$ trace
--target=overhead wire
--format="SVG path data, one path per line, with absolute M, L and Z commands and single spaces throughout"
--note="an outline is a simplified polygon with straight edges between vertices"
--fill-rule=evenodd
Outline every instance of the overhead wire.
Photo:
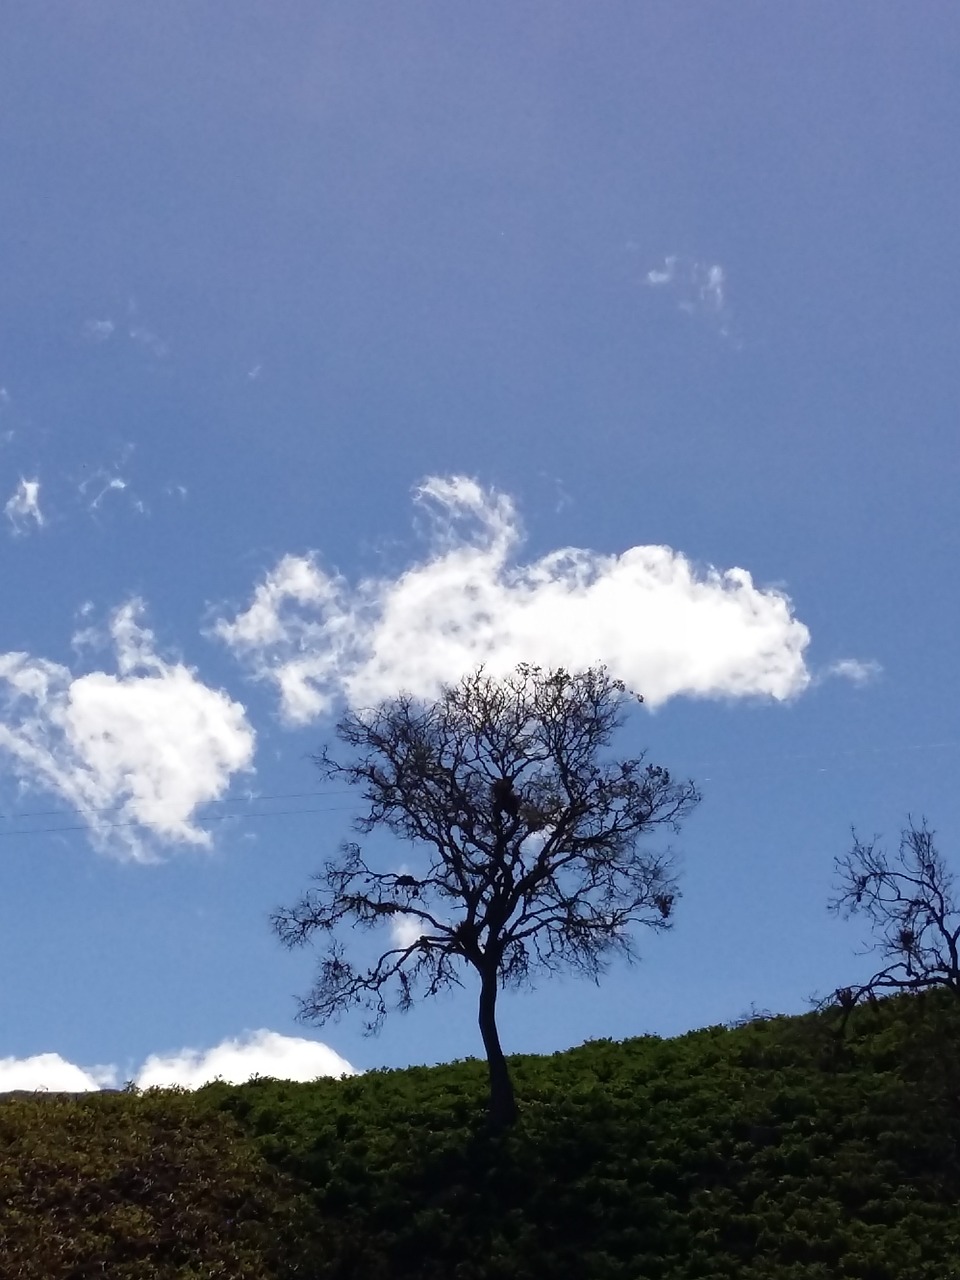
M 29 810 L 13 813 L 0 813 L 0 821 L 12 824 L 31 819 L 75 815 L 92 818 L 124 809 L 127 802 L 119 802 L 109 806 L 95 807 L 63 806 L 55 809 Z M 307 815 L 349 811 L 353 806 L 338 805 L 319 808 L 275 809 L 203 814 L 202 821 L 207 822 Z M 252 805 L 275 800 L 307 798 L 325 799 L 354 793 L 349 787 L 337 790 L 324 791 L 269 793 L 245 796 L 235 796 L 207 802 L 213 806 Z M 838 750 L 830 753 L 830 757 L 950 748 L 960 745 L 958 738 L 933 742 L 901 744 L 895 747 L 877 747 L 854 750 Z M 0 840 L 17 836 L 85 832 L 90 830 L 91 823 L 87 821 L 69 825 L 34 827 L 12 826 L 0 832 Z M 113 829 L 150 825 L 136 819 L 95 823 L 99 829 Z M 777 758 L 785 761 L 817 758 L 813 752 L 786 753 Z M 729 761 L 700 761 L 699 768 L 725 767 Z
M 95 814 L 108 813 L 123 808 L 126 802 L 120 801 L 108 806 L 74 806 L 66 805 L 55 809 L 22 811 L 7 813 L 0 812 L 0 820 L 13 821 L 28 818 L 44 817 L 75 813 L 84 814 Z M 267 800 L 315 797 L 320 798 L 351 794 L 349 787 L 340 790 L 278 793 L 269 793 L 231 797 L 205 802 L 214 805 L 239 804 L 249 804 Z
M 230 819 L 241 821 L 253 818 L 262 818 L 340 812 L 348 811 L 354 806 L 333 806 L 324 808 L 310 808 L 242 813 L 207 814 L 202 817 L 204 822 L 226 821 Z M 0 839 L 21 836 L 89 831 L 89 824 L 81 823 L 73 825 L 15 829 L 0 831 Z M 97 823 L 99 829 L 112 829 L 147 825 L 141 820 L 126 820 L 118 822 Z
M 307 796 L 344 796 L 351 795 L 351 788 L 344 787 L 338 791 L 269 791 L 262 794 L 242 796 L 224 796 L 224 800 L 209 800 L 206 804 L 255 804 L 260 800 L 303 800 Z M 124 801 L 120 800 L 117 804 L 99 805 L 64 805 L 57 809 L 24 809 L 17 813 L 0 813 L 0 818 L 4 818 L 10 822 L 18 818 L 48 818 L 57 813 L 111 813 L 115 809 L 123 809 Z

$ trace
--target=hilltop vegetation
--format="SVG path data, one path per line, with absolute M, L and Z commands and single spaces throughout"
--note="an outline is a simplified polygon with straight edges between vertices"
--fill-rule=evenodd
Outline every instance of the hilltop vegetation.
M 184 1091 L 150 1091 L 146 1093 L 37 1094 L 0 1096 L 0 1273 L 3 1277 L 54 1280 L 98 1276 L 119 1280 L 150 1280 L 154 1277 L 222 1277 L 226 1280 L 252 1280 L 289 1273 L 302 1203 L 287 1180 L 270 1168 L 231 1120 Z
M 166 1092 L 73 1098 L 20 1098 L 0 1104 L 0 1192 L 3 1274 L 30 1280 L 90 1277 L 292 1277 L 442 1280 L 512 1280 L 580 1276 L 595 1280 L 836 1280 L 942 1280 L 960 1273 L 960 1068 L 957 1063 L 960 1017 L 953 1001 L 941 994 L 898 998 L 854 1010 L 840 1042 L 837 1010 L 707 1029 L 667 1041 L 645 1037 L 620 1043 L 597 1041 L 551 1057 L 515 1057 L 511 1062 L 522 1112 L 518 1128 L 497 1137 L 485 1126 L 485 1064 L 472 1061 L 304 1084 L 262 1080 L 242 1086 L 211 1085 L 193 1094 Z

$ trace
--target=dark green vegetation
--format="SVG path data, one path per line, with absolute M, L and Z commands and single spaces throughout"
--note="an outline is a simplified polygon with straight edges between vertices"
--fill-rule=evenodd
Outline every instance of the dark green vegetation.
M 62 1280 L 94 1276 L 120 1280 L 151 1280 L 155 1277 L 221 1277 L 225 1280 L 254 1280 L 288 1273 L 296 1260 L 297 1225 L 303 1223 L 303 1204 L 285 1179 L 271 1168 L 227 1116 L 204 1104 L 199 1096 L 178 1092 L 0 1095 L 0 1275 L 5 1280 Z
M 584 1276 L 591 1280 L 684 1280 L 694 1277 L 746 1280 L 945 1280 L 960 1274 L 960 1009 L 947 992 L 892 999 L 852 1011 L 841 1043 L 838 1010 L 702 1030 L 670 1041 L 593 1042 L 549 1058 L 513 1057 L 521 1122 L 501 1136 L 491 1133 L 485 1119 L 485 1065 L 474 1061 L 302 1085 L 271 1081 L 209 1086 L 197 1093 L 18 1099 L 0 1103 L 0 1216 L 3 1276 L 58 1280 L 68 1277 L 333 1277 L 480 1280 Z

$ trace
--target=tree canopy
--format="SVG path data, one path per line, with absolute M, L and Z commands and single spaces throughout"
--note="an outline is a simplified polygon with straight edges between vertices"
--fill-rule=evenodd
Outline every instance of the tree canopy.
M 414 846 L 417 860 L 412 870 L 380 870 L 369 864 L 359 844 L 348 841 L 314 878 L 315 884 L 296 905 L 276 911 L 272 922 L 282 941 L 291 947 L 327 935 L 315 983 L 300 1005 L 303 1019 L 321 1024 L 358 1005 L 366 1011 L 368 1030 L 377 1030 L 389 1008 L 408 1010 L 416 999 L 462 983 L 464 970 L 472 968 L 480 979 L 479 1023 L 490 1071 L 491 1121 L 502 1128 L 517 1117 L 513 1090 L 495 1021 L 498 990 L 525 984 L 538 974 L 567 969 L 598 980 L 613 955 L 635 958 L 635 927 L 669 928 L 678 894 L 672 853 L 642 848 L 641 838 L 660 828 L 676 830 L 700 799 L 693 782 L 675 782 L 668 770 L 639 756 L 610 760 L 601 758 L 636 698 L 601 665 L 578 673 L 521 665 L 508 677 L 496 680 L 481 668 L 426 702 L 404 694 L 368 710 L 349 710 L 338 722 L 335 735 L 350 754 L 343 761 L 326 749 L 315 761 L 325 777 L 345 780 L 360 789 L 367 809 L 355 824 L 360 835 L 384 829 Z M 370 965 L 356 965 L 348 958 L 341 927 L 373 928 L 389 924 L 392 941 Z
M 866 949 L 879 955 L 882 962 L 868 980 L 855 986 L 839 988 L 836 995 L 841 1005 L 848 1009 L 865 996 L 869 998 L 877 994 L 945 988 L 960 998 L 960 912 L 953 893 L 953 876 L 934 842 L 934 834 L 923 819 L 918 825 L 911 818 L 902 830 L 897 854 L 892 858 L 875 837 L 869 841 L 860 840 L 855 831 L 852 849 L 836 862 L 838 880 L 830 908 L 845 917 L 861 915 L 867 918 L 873 939 Z

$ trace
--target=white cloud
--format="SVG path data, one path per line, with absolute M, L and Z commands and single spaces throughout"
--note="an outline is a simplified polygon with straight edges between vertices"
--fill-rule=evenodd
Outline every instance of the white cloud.
M 109 494 L 122 494 L 129 489 L 129 483 L 122 473 L 134 455 L 134 444 L 126 443 L 123 447 L 117 460 L 104 466 L 98 466 L 88 469 L 85 463 L 84 469 L 88 473 L 78 482 L 78 489 L 81 497 L 90 512 L 99 511 Z M 138 500 L 132 493 L 128 493 L 128 499 L 135 508 L 139 505 Z
M 288 1036 L 262 1029 L 235 1039 L 227 1039 L 209 1050 L 184 1049 L 167 1055 L 151 1055 L 136 1075 L 136 1084 L 142 1088 L 177 1085 L 194 1089 L 219 1077 L 229 1083 L 241 1083 L 256 1075 L 307 1082 L 321 1076 L 336 1076 L 357 1074 L 351 1064 L 320 1042 Z
M 664 289 L 675 298 L 677 307 L 688 314 L 705 318 L 715 325 L 720 335 L 731 339 L 735 336 L 727 296 L 727 273 L 720 263 L 707 263 L 670 254 L 663 261 L 662 267 L 649 270 L 644 277 L 647 286 Z
M 108 493 L 115 492 L 123 492 L 127 487 L 127 482 L 122 478 L 117 475 L 108 479 L 102 486 L 97 494 L 89 504 L 89 510 L 96 510 L 101 504 L 104 498 Z M 81 492 L 85 493 L 85 486 L 81 485 Z
M 663 269 L 652 269 L 646 273 L 646 282 L 653 287 L 671 283 L 675 277 L 677 259 L 675 255 L 671 255 L 665 258 Z
M 130 339 L 147 350 L 158 359 L 164 359 L 169 353 L 169 344 L 155 332 L 141 325 L 133 325 L 128 331 Z
M 324 1076 L 355 1075 L 357 1069 L 324 1043 L 261 1029 L 236 1038 L 229 1038 L 208 1050 L 182 1049 L 168 1054 L 149 1056 L 134 1075 L 134 1083 L 141 1088 L 178 1086 L 196 1088 L 219 1077 L 229 1083 L 242 1083 L 257 1075 L 299 1081 L 308 1081 Z M 116 1086 L 121 1078 L 115 1066 L 81 1067 L 69 1062 L 56 1053 L 48 1052 L 21 1059 L 0 1057 L 0 1093 L 16 1090 L 81 1092 Z
M 5 505 L 4 511 L 16 534 L 25 533 L 31 526 L 35 528 L 43 527 L 45 520 L 39 506 L 39 496 L 40 484 L 38 479 L 27 480 L 22 476 L 16 489 Z
M 109 319 L 100 320 L 94 319 L 89 319 L 82 325 L 82 335 L 86 340 L 96 343 L 102 343 L 108 341 L 115 331 L 115 323 Z
M 6 753 L 22 785 L 49 790 L 80 811 L 96 844 L 137 859 L 149 859 L 154 843 L 210 844 L 209 833 L 195 822 L 197 808 L 223 795 L 234 773 L 251 769 L 255 738 L 242 706 L 225 693 L 206 686 L 189 666 L 165 661 L 155 653 L 153 634 L 140 624 L 141 602 L 133 601 L 114 612 L 109 629 L 116 654 L 117 675 L 99 670 L 74 677 L 66 667 L 20 652 L 0 654 L 0 741 L 0 753 Z
M 719 314 L 725 306 L 725 297 L 726 275 L 724 270 L 718 263 L 700 269 L 698 284 L 700 300 L 705 308 Z
M 850 680 L 857 685 L 863 685 L 878 677 L 882 671 L 881 665 L 874 661 L 863 661 L 849 658 L 837 661 L 828 668 L 826 674 Z
M 394 946 L 405 948 L 413 945 L 423 934 L 422 922 L 414 916 L 404 914 L 395 916 L 391 919 L 391 938 Z
M 256 588 L 250 606 L 231 619 L 220 618 L 214 631 L 259 678 L 277 686 L 283 716 L 292 724 L 308 723 L 342 698 L 352 705 L 368 705 L 403 689 L 424 697 L 483 662 L 495 674 L 523 661 L 578 669 L 600 660 L 655 707 L 676 696 L 725 697 L 763 696 L 783 700 L 800 693 L 811 681 L 804 658 L 810 635 L 781 590 L 757 587 L 746 569 L 696 569 L 681 553 L 664 546 L 636 546 L 617 556 L 567 547 L 525 564 L 515 562 L 522 532 L 511 498 L 463 477 L 427 479 L 415 499 L 432 516 L 428 556 L 394 578 L 365 579 L 354 586 L 321 568 L 315 557 L 286 555 Z
M 116 1075 L 112 1068 L 96 1067 L 84 1069 L 69 1062 L 56 1053 L 48 1052 L 21 1059 L 10 1057 L 0 1058 L 0 1093 L 16 1090 L 42 1090 L 76 1092 L 96 1090 L 115 1083 Z

